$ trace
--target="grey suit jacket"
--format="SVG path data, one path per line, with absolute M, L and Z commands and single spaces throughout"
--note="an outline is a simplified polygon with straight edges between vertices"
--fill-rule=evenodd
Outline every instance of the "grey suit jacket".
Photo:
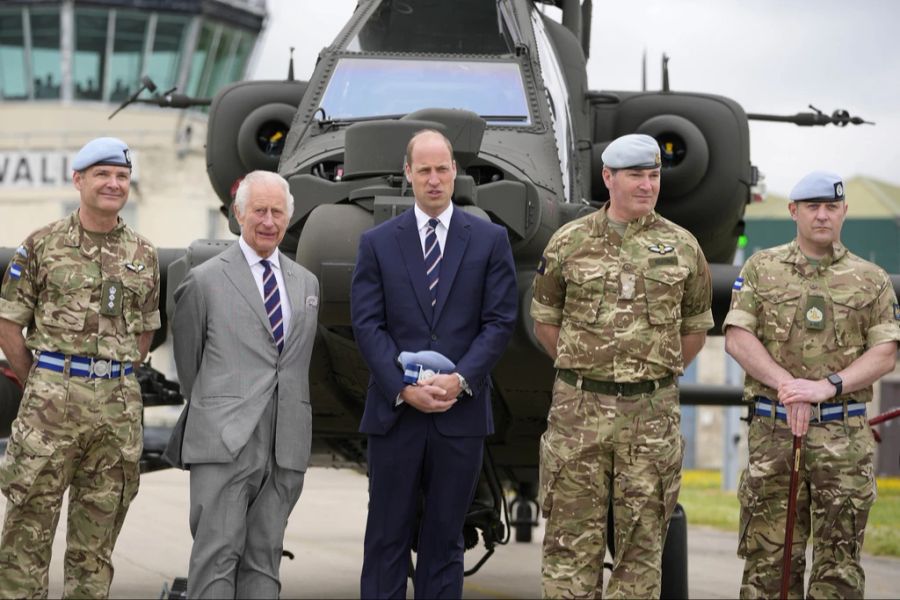
M 176 306 L 172 323 L 175 359 L 182 391 L 187 403 L 174 429 L 164 456 L 170 463 L 180 468 L 193 463 L 230 463 L 246 444 L 269 400 L 277 401 L 277 421 L 275 435 L 275 458 L 279 466 L 304 472 L 308 464 L 311 440 L 311 414 L 308 373 L 317 322 L 319 288 L 317 278 L 306 269 L 282 255 L 280 261 L 292 313 L 290 328 L 282 353 L 278 353 L 261 296 L 240 246 L 236 243 L 219 255 L 192 269 L 175 292 Z

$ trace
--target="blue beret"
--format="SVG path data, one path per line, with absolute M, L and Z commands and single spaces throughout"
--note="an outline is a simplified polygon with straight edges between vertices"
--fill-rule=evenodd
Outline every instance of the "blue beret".
M 442 354 L 435 351 L 426 350 L 422 351 L 414 352 L 405 351 L 400 353 L 397 358 L 404 371 L 403 381 L 408 384 L 414 384 L 421 378 L 423 379 L 439 373 L 451 373 L 455 368 L 455 364 L 449 359 Z
M 120 139 L 109 137 L 101 137 L 90 141 L 81 148 L 73 161 L 72 165 L 73 171 L 81 171 L 89 167 L 100 164 L 132 168 L 129 147 Z
M 655 139 L 649 135 L 641 134 L 627 134 L 616 139 L 609 144 L 603 152 L 601 156 L 604 166 L 613 169 L 649 169 L 661 167 L 660 148 Z
M 843 181 L 839 175 L 824 171 L 813 171 L 800 180 L 791 191 L 789 197 L 791 201 L 815 201 L 822 202 L 845 200 Z

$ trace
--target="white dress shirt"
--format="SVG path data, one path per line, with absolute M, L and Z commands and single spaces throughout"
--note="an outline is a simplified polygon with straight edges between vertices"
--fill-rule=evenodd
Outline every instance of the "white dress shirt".
M 292 313 L 289 298 L 286 289 L 283 274 L 280 265 L 280 252 L 277 248 L 268 259 L 274 273 L 280 296 L 285 341 L 289 333 Z M 241 235 L 239 239 L 239 245 L 248 263 L 261 298 L 265 300 L 263 281 L 264 267 L 260 264 L 263 259 L 247 243 Z
M 451 202 L 445 210 L 436 217 L 440 223 L 435 231 L 442 256 L 446 245 L 446 241 L 453 211 L 453 203 Z M 432 218 L 423 211 L 415 204 L 414 209 L 420 241 L 422 248 L 424 258 L 426 249 L 425 247 L 426 231 L 428 227 L 428 221 Z

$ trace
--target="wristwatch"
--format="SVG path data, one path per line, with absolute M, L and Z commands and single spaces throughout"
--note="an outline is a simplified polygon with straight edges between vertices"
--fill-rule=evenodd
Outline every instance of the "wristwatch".
M 828 375 L 826 379 L 833 385 L 836 389 L 835 397 L 840 396 L 842 392 L 843 380 L 837 373 L 833 373 Z
M 460 386 L 463 392 L 471 396 L 472 395 L 472 391 L 464 377 L 459 373 L 455 373 L 459 380 Z

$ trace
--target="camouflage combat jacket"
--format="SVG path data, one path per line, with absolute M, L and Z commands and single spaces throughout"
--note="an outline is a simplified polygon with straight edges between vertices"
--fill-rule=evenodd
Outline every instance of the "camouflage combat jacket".
M 116 227 L 107 234 L 89 234 L 83 230 L 77 211 L 68 217 L 33 232 L 16 251 L 5 275 L 0 293 L 0 317 L 28 327 L 26 343 L 30 349 L 133 362 L 140 358 L 136 334 L 160 328 L 159 299 L 159 269 L 156 251 L 148 241 L 137 234 L 120 219 Z M 101 298 L 101 290 L 106 290 L 106 297 Z M 99 247 L 94 239 L 103 239 Z
M 575 370 L 585 377 L 606 381 L 633 382 L 652 380 L 683 372 L 681 335 L 706 331 L 714 325 L 711 309 L 711 282 L 707 262 L 696 240 L 689 232 L 653 212 L 628 224 L 623 238 L 608 223 L 607 212 L 605 208 L 562 226 L 550 239 L 534 281 L 531 314 L 536 321 L 560 327 L 555 367 Z
M 821 260 L 818 266 L 811 264 L 803 254 L 796 241 L 758 252 L 748 259 L 733 287 L 731 307 L 722 327 L 738 326 L 755 334 L 775 361 L 795 377 L 817 380 L 845 368 L 872 346 L 893 340 L 900 341 L 900 309 L 890 279 L 881 268 L 851 253 L 839 243 L 834 244 L 834 255 Z M 744 397 L 747 401 L 758 394 L 775 400 L 778 393 L 747 374 L 745 381 Z M 839 399 L 867 402 L 872 399 L 874 388 L 870 387 L 843 395 Z

